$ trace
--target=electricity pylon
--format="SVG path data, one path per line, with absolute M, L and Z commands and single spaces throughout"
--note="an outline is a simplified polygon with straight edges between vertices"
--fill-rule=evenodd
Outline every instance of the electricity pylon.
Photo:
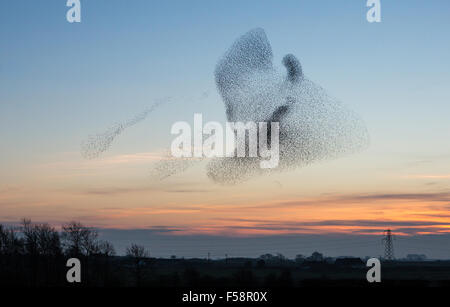
M 387 260 L 394 260 L 394 252 L 393 239 L 394 237 L 390 229 L 383 231 L 384 238 L 382 240 L 383 243 L 385 248 L 384 254 L 384 258 Z

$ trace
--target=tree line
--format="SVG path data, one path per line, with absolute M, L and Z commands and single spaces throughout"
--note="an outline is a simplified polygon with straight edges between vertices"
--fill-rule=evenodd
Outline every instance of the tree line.
M 53 285 L 66 285 L 65 274 L 67 270 L 65 263 L 68 258 L 79 258 L 84 263 L 82 267 L 86 282 L 92 285 L 113 285 L 123 282 L 124 272 L 117 272 L 116 267 L 112 263 L 116 254 L 114 247 L 110 242 L 100 239 L 98 231 L 94 228 L 86 226 L 79 222 L 72 221 L 62 225 L 60 231 L 47 223 L 33 223 L 28 219 L 23 219 L 19 226 L 7 226 L 0 224 L 0 285 L 26 285 L 30 286 Z M 142 277 L 142 261 L 150 256 L 149 252 L 142 246 L 133 243 L 125 250 L 129 260 L 129 279 L 138 284 Z

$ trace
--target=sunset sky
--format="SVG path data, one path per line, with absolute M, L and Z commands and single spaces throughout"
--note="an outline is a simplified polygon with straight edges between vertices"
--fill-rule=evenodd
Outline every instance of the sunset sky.
M 210 250 L 218 257 L 228 254 L 256 256 L 265 252 L 282 251 L 290 256 L 320 250 L 332 255 L 351 254 L 376 256 L 382 253 L 381 235 L 388 227 L 396 234 L 399 254 L 420 253 L 433 257 L 450 258 L 450 76 L 450 1 L 382 1 L 382 23 L 367 23 L 365 1 L 230 1 L 82 1 L 82 22 L 67 23 L 65 1 L 16 1 L 2 2 L 0 15 L 0 223 L 14 224 L 24 217 L 58 226 L 73 219 L 104 230 L 101 234 L 121 247 L 133 241 L 143 242 L 156 255 L 200 256 Z M 361 153 L 251 180 L 235 185 L 217 185 L 206 176 L 205 162 L 201 162 L 183 172 L 161 180 L 152 172 L 156 164 L 165 159 L 173 137 L 170 133 L 171 124 L 180 120 L 192 122 L 194 113 L 202 113 L 206 120 L 226 121 L 224 106 L 216 89 L 213 72 L 217 61 L 238 36 L 256 27 L 263 27 L 273 48 L 275 64 L 280 66 L 284 55 L 291 52 L 299 58 L 306 76 L 323 87 L 364 119 L 372 139 L 369 148 Z M 124 131 L 98 159 L 86 160 L 80 154 L 80 144 L 90 135 L 103 132 L 112 125 L 131 119 L 158 100 L 170 97 L 170 103 L 161 105 L 144 121 Z M 342 249 L 332 247 L 341 244 Z

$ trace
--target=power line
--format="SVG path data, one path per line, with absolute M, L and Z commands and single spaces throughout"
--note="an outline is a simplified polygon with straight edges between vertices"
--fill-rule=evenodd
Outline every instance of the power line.
M 393 260 L 395 259 L 394 255 L 393 236 L 390 229 L 384 231 L 384 237 L 382 240 L 383 243 L 385 248 L 384 253 L 384 258 L 387 260 Z

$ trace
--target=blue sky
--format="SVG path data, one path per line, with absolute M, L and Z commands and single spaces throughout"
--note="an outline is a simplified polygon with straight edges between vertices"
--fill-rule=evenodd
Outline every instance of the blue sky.
M 0 88 L 1 110 L 1 135 L 6 148 L 17 147 L 28 150 L 27 144 L 44 144 L 50 150 L 73 150 L 83 134 L 90 133 L 137 113 L 154 98 L 169 96 L 199 96 L 204 90 L 215 91 L 212 74 L 216 61 L 236 37 L 255 27 L 264 27 L 272 44 L 277 64 L 285 53 L 293 52 L 301 60 L 306 74 L 357 111 L 366 119 L 375 137 L 380 133 L 389 147 L 394 141 L 388 133 L 395 129 L 410 141 L 409 136 L 425 137 L 427 133 L 437 136 L 423 139 L 424 147 L 437 146 L 442 136 L 441 131 L 449 128 L 446 119 L 450 111 L 448 98 L 450 43 L 448 39 L 450 2 L 446 1 L 382 1 L 382 23 L 370 25 L 365 18 L 365 1 L 226 1 L 82 1 L 82 23 L 70 24 L 64 19 L 67 8 L 63 0 L 55 1 L 4 1 L 0 12 L 1 62 Z M 210 107 L 222 112 L 220 101 L 212 101 Z

